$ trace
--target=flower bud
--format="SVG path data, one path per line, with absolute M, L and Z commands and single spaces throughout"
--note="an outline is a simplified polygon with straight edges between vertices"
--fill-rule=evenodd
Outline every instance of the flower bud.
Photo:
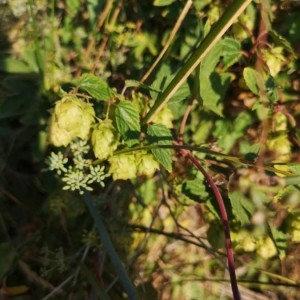
M 113 154 L 113 153 L 117 148 L 119 140 L 119 135 L 117 131 L 113 125 L 111 120 L 107 119 L 109 120 L 104 120 L 99 123 L 95 128 L 93 131 L 92 136 L 92 143 L 94 154 L 98 159 L 102 160 L 106 159 Z
M 113 156 L 109 159 L 109 161 L 111 165 L 109 171 L 112 175 L 114 180 L 120 179 L 124 179 L 124 180 L 137 177 L 136 176 L 137 170 L 136 162 L 136 158 L 134 154 L 121 154 Z
M 91 104 L 87 103 L 73 95 L 68 95 L 56 103 L 50 122 L 50 127 L 49 131 L 50 137 L 50 141 L 53 145 L 58 146 L 67 146 L 74 138 L 78 137 L 82 139 L 87 139 L 90 131 L 91 126 L 94 122 L 95 112 Z

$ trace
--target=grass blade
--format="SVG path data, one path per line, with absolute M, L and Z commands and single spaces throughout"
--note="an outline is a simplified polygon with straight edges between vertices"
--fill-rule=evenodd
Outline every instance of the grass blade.
M 129 299 L 133 300 L 138 299 L 137 293 L 135 288 L 130 279 L 121 261 L 118 256 L 111 240 L 102 221 L 100 214 L 98 214 L 92 203 L 91 196 L 89 192 L 85 191 L 83 198 L 88 209 L 94 221 L 96 229 L 101 239 L 103 246 L 105 250 L 109 256 L 117 274 L 125 290 L 128 295 Z

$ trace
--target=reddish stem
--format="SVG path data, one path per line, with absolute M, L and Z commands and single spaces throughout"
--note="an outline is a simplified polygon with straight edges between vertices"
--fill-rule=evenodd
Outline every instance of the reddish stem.
M 181 154 L 189 159 L 193 164 L 204 176 L 206 180 L 210 186 L 216 198 L 220 212 L 225 238 L 225 243 L 227 255 L 228 265 L 232 290 L 233 294 L 233 300 L 239 300 L 241 299 L 238 287 L 235 271 L 234 255 L 232 247 L 228 217 L 224 201 L 220 192 L 213 180 L 203 167 L 202 167 L 197 158 L 193 156 L 189 150 L 181 149 Z M 174 144 L 180 144 L 179 142 Z
M 230 277 L 231 284 L 233 295 L 233 300 L 239 300 L 241 299 L 238 287 L 235 270 L 234 255 L 231 242 L 230 231 L 228 217 L 224 201 L 220 192 L 213 180 L 203 167 L 202 167 L 197 158 L 192 155 L 190 150 L 182 149 L 180 151 L 182 155 L 188 158 L 194 165 L 204 176 L 206 180 L 210 186 L 216 198 L 220 212 L 225 238 L 225 245 L 227 254 L 228 266 Z M 192 107 L 193 99 L 191 99 L 183 117 L 180 128 L 178 142 L 174 142 L 175 145 L 183 145 L 183 135 L 187 119 L 191 111 Z
M 234 300 L 241 300 L 237 282 L 235 271 L 234 255 L 231 242 L 230 231 L 227 212 L 224 202 L 219 190 L 216 185 L 212 179 L 196 158 L 189 152 L 187 155 L 188 159 L 193 163 L 204 176 L 211 188 L 216 198 L 219 208 L 221 216 L 225 238 L 227 256 L 228 262 L 228 266 L 230 277 L 231 284 L 233 295 Z

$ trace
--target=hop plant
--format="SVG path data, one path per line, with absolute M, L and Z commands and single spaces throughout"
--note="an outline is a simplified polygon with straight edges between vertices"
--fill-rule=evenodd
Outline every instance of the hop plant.
M 270 73 L 273 77 L 277 75 L 280 71 L 282 67 L 282 65 L 285 61 L 286 60 L 283 54 L 283 48 L 281 47 L 271 47 L 273 48 L 264 49 L 262 55 L 269 69 Z
M 251 252 L 255 251 L 257 247 L 256 238 L 250 233 L 249 235 L 249 231 L 243 230 L 238 231 L 240 232 L 232 232 L 232 239 L 237 245 L 237 249 L 242 249 L 247 252 Z
M 274 115 L 273 124 L 273 132 L 269 136 L 266 142 L 268 150 L 272 151 L 276 154 L 276 158 L 274 162 L 283 163 L 290 161 L 291 157 L 291 143 L 288 136 L 287 129 L 287 117 L 283 113 L 279 112 Z M 288 167 L 285 165 L 276 164 L 275 167 L 279 170 L 288 171 Z M 277 176 L 282 176 L 279 172 Z
M 74 95 L 65 95 L 58 103 L 57 101 L 50 120 L 49 133 L 49 138 L 51 143 L 55 146 L 66 146 L 71 143 L 72 140 L 78 137 L 84 140 L 88 138 L 92 124 L 94 124 L 95 112 L 91 104 L 85 102 Z
M 158 113 L 156 116 L 153 120 L 154 123 L 159 124 L 165 125 L 167 128 L 171 128 L 173 127 L 173 123 L 172 122 L 174 118 L 174 116 L 171 110 L 168 106 L 164 106 Z
M 137 169 L 136 158 L 134 154 L 120 154 L 112 156 L 109 160 L 110 164 L 111 165 L 109 171 L 112 175 L 114 180 L 120 179 L 124 179 L 124 180 L 128 179 L 135 178 L 137 173 Z
M 300 213 L 298 212 L 296 213 L 294 213 L 289 216 L 288 221 L 287 223 L 289 227 L 289 231 L 290 235 L 292 241 L 298 243 L 300 242 Z
M 137 159 L 137 175 L 144 175 L 148 177 L 150 177 L 154 175 L 155 171 L 159 169 L 159 163 L 154 159 L 153 155 L 149 153 L 142 152 L 135 155 L 137 156 L 136 161 Z
M 117 148 L 119 141 L 119 135 L 117 131 L 113 125 L 111 120 L 107 119 L 107 120 L 100 121 L 98 125 L 94 128 L 92 135 L 92 142 L 93 150 L 95 155 L 98 159 L 103 160 L 107 159 Z
M 120 154 L 112 156 L 109 160 L 111 166 L 110 167 L 109 171 L 112 175 L 114 180 L 118 179 L 122 179 L 124 180 L 134 178 L 138 176 L 143 175 L 150 177 L 154 175 L 155 171 L 159 169 L 159 164 L 154 158 L 152 154 L 143 151 L 136 154 Z
M 263 237 L 259 239 L 257 245 L 257 254 L 261 256 L 261 257 L 265 259 L 269 259 L 273 257 L 277 254 L 277 249 L 274 243 L 270 237 Z

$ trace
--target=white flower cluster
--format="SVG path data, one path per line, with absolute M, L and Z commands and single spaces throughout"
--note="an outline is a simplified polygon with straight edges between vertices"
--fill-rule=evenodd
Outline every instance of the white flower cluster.
M 90 160 L 83 157 L 89 152 L 90 148 L 86 141 L 78 139 L 73 141 L 70 145 L 70 149 L 72 154 L 72 159 L 65 158 L 61 151 L 56 153 L 52 152 L 47 160 L 48 170 L 55 171 L 57 175 L 59 175 L 64 183 L 63 189 L 66 190 L 79 191 L 80 194 L 83 194 L 84 190 L 92 191 L 94 189 L 90 186 L 94 183 L 98 183 L 102 187 L 104 187 L 104 180 L 109 174 L 105 173 L 104 168 L 106 167 L 98 165 L 94 166 Z

